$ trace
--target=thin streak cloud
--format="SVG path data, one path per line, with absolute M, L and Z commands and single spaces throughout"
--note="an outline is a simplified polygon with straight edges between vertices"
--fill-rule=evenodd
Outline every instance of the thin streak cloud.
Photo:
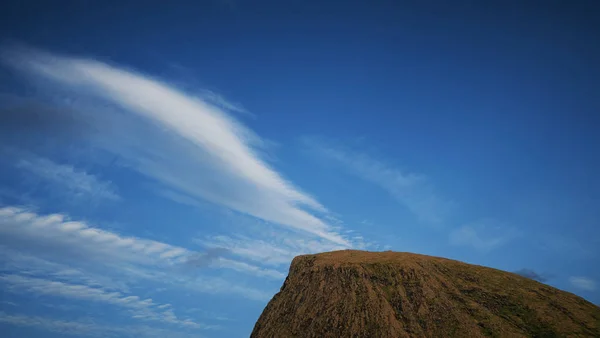
M 198 263 L 199 258 L 206 258 L 207 253 L 200 253 L 184 248 L 157 241 L 136 237 L 126 236 L 91 226 L 84 222 L 70 221 L 65 215 L 55 214 L 43 216 L 15 207 L 0 208 L 0 232 L 3 236 L 2 242 L 8 246 L 19 246 L 18 242 L 23 242 L 20 248 L 28 249 L 33 245 L 45 248 L 48 255 L 55 255 L 70 256 L 75 254 L 82 259 L 89 261 L 120 264 L 125 263 L 137 264 L 143 266 L 169 268 L 174 270 L 179 266 L 190 265 L 190 262 Z M 215 256 L 203 261 L 207 267 L 229 269 L 261 277 L 280 279 L 284 277 L 281 272 L 222 257 Z
M 103 181 L 96 176 L 67 164 L 60 164 L 46 158 L 35 156 L 22 157 L 16 162 L 15 166 L 19 169 L 29 173 L 53 185 L 53 191 L 61 191 L 70 198 L 87 200 L 94 199 L 120 200 L 120 198 L 115 187 L 111 182 Z
M 96 139 L 96 144 L 125 158 L 129 164 L 143 174 L 158 181 L 174 190 L 227 207 L 258 218 L 317 236 L 338 244 L 348 247 L 352 244 L 316 214 L 327 213 L 327 209 L 311 196 L 301 191 L 260 158 L 256 144 L 261 144 L 260 138 L 217 106 L 185 93 L 157 79 L 124 69 L 108 65 L 94 60 L 71 58 L 35 50 L 13 49 L 3 52 L 3 61 L 14 68 L 53 82 L 89 98 L 91 102 L 104 102 L 117 109 L 102 111 L 105 119 L 113 119 L 111 134 Z M 115 123 L 115 121 L 129 121 L 129 123 Z M 98 109 L 97 103 L 91 110 Z
M 570 281 L 571 285 L 580 290 L 589 291 L 595 291 L 596 289 L 596 282 L 593 280 L 587 277 L 577 276 L 573 276 L 569 278 L 569 283 Z
M 92 321 L 69 321 L 46 317 L 36 316 L 30 316 L 19 314 L 8 314 L 0 311 L 0 323 L 4 323 L 24 327 L 29 327 L 47 330 L 48 331 L 58 333 L 62 335 L 71 335 L 77 337 L 85 336 L 96 337 L 120 337 L 125 336 L 134 337 L 162 337 L 187 338 L 198 337 L 198 335 L 184 332 L 180 332 L 167 329 L 142 325 L 127 325 L 123 326 L 109 325 L 102 325 Z
M 385 162 L 372 157 L 367 154 L 332 145 L 322 140 L 310 138 L 305 138 L 302 143 L 310 152 L 328 160 L 342 165 L 346 171 L 378 186 L 389 193 L 395 199 L 403 205 L 421 221 L 425 223 L 434 225 L 443 224 L 448 214 L 454 206 L 452 202 L 441 197 L 435 190 L 426 175 L 407 172 L 397 169 Z
M 187 319 L 183 320 L 176 317 L 170 309 L 166 316 L 164 310 L 156 308 L 162 304 L 155 304 L 152 299 L 142 299 L 137 296 L 127 296 L 120 293 L 107 291 L 101 288 L 96 288 L 81 284 L 72 284 L 40 278 L 29 277 L 12 274 L 0 275 L 0 283 L 4 285 L 4 289 L 13 292 L 24 292 L 28 294 L 51 296 L 60 297 L 71 299 L 96 302 L 108 304 L 127 309 L 131 311 L 133 318 L 144 319 L 169 323 L 185 327 L 196 328 L 202 328 L 202 325 L 193 321 Z

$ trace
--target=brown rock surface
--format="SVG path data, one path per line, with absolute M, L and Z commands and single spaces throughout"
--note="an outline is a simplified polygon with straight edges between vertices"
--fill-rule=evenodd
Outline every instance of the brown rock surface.
M 384 252 L 369 252 L 347 250 L 295 257 L 292 262 L 289 274 L 281 289 L 268 304 L 254 327 L 251 337 L 423 337 L 600 337 L 600 308 L 578 296 L 512 273 L 447 259 L 408 253 Z

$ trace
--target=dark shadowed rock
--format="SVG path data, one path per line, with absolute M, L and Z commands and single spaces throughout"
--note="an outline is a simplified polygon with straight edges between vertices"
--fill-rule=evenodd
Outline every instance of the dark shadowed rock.
M 567 336 L 600 337 L 600 308 L 582 298 L 516 274 L 446 259 L 415 254 L 388 252 L 377 253 L 347 250 L 320 254 L 298 256 L 292 262 L 289 274 L 281 290 L 268 304 L 255 325 L 251 337 L 482 337 L 562 337 Z

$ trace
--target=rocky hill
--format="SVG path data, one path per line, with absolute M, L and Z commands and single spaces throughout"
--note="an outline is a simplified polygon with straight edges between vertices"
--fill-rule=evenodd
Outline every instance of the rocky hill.
M 575 295 L 515 274 L 447 259 L 407 253 L 385 252 L 378 253 L 347 250 L 319 254 L 298 256 L 292 262 L 289 273 L 281 289 L 268 304 L 255 325 L 251 337 L 432 337 L 600 337 L 600 308 Z

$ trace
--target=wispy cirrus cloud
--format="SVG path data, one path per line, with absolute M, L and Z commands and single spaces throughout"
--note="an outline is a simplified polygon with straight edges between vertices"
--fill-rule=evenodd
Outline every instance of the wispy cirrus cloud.
M 171 244 L 141 236 L 126 235 L 80 220 L 71 220 L 67 213 L 43 214 L 29 208 L 13 207 L 0 208 L 0 243 L 13 251 L 0 261 L 6 268 L 1 270 L 5 285 L 12 285 L 14 292 L 37 293 L 42 297 L 59 297 L 116 307 L 134 319 L 169 325 L 169 320 L 180 329 L 187 329 L 184 318 L 178 317 L 179 311 L 185 311 L 186 295 L 199 293 L 226 298 L 266 302 L 276 291 L 279 281 L 285 278 L 284 267 L 295 254 L 353 247 L 361 244 L 345 235 L 340 222 L 331 217 L 331 212 L 314 198 L 296 186 L 268 162 L 265 149 L 270 145 L 225 111 L 245 111 L 214 93 L 195 90 L 194 96 L 156 78 L 93 60 L 72 58 L 33 50 L 4 50 L 2 61 L 18 70 L 44 94 L 38 101 L 54 108 L 36 111 L 42 118 L 43 126 L 35 125 L 47 135 L 54 130 L 59 134 L 63 124 L 68 124 L 70 146 L 77 147 L 77 162 L 69 161 L 70 153 L 58 160 L 47 153 L 30 150 L 48 157 L 20 156 L 15 163 L 22 171 L 72 195 L 85 196 L 91 184 L 109 181 L 79 174 L 91 174 L 69 163 L 89 163 L 100 174 L 100 166 L 116 166 L 108 174 L 127 172 L 137 178 L 131 183 L 150 188 L 159 196 L 194 208 L 243 215 L 261 224 L 257 231 L 238 228 L 249 242 L 263 241 L 280 248 L 281 257 L 269 257 L 269 263 L 216 244 L 215 240 L 197 250 L 186 248 L 185 241 Z M 179 300 L 169 299 L 177 308 L 153 301 L 149 309 L 123 304 L 133 290 L 146 289 L 134 303 L 174 294 Z M 68 110 L 68 115 L 53 121 L 52 115 Z M 232 233 L 228 222 L 217 233 Z M 48 294 L 36 290 L 48 285 L 54 293 Z M 32 125 L 17 122 L 13 125 L 31 130 Z M 117 187 L 111 184 L 108 190 L 118 197 Z M 54 95 L 70 99 L 55 100 Z M 71 142 L 75 137 L 82 142 Z
M 32 316 L 17 314 L 8 314 L 0 311 L 0 323 L 9 324 L 24 327 L 31 327 L 45 330 L 63 335 L 72 335 L 78 337 L 82 336 L 99 337 L 127 336 L 132 337 L 162 337 L 185 338 L 198 337 L 197 333 L 190 333 L 143 325 L 127 325 L 123 326 L 109 325 L 103 325 L 90 320 L 70 321 L 38 316 Z
M 212 248 L 220 248 L 228 250 L 231 256 L 265 267 L 272 267 L 276 269 L 287 268 L 295 256 L 299 255 L 347 249 L 344 245 L 336 244 L 324 239 L 310 236 L 302 236 L 290 229 L 280 229 L 276 226 L 245 216 L 237 214 L 231 214 L 226 218 L 229 223 L 238 225 L 230 231 L 215 235 L 204 235 L 198 236 L 192 240 L 205 250 Z M 363 250 L 369 249 L 376 250 L 380 247 L 374 243 L 365 241 L 360 234 L 345 230 L 346 237 L 350 239 L 354 249 Z M 334 216 L 328 216 L 329 221 L 333 224 L 340 222 Z
M 217 261 L 213 264 L 218 267 L 223 267 L 234 270 L 240 272 L 250 273 L 256 276 L 266 277 L 283 280 L 287 276 L 282 272 L 277 270 L 266 268 L 264 268 L 254 265 L 221 257 L 216 260 Z
M 117 314 L 132 321 L 139 321 L 161 326 L 154 331 L 142 326 L 132 326 L 98 331 L 101 327 L 91 326 L 91 331 L 84 331 L 86 326 L 59 321 L 49 321 L 39 327 L 63 334 L 109 336 L 185 336 L 191 330 L 221 329 L 212 318 L 200 321 L 185 315 L 187 306 L 175 301 L 175 305 L 157 300 L 156 287 L 163 287 L 166 294 L 179 293 L 192 294 L 201 293 L 266 302 L 275 290 L 255 288 L 244 283 L 209 275 L 204 276 L 196 269 L 225 269 L 259 278 L 283 279 L 284 275 L 279 271 L 224 257 L 229 252 L 223 248 L 203 253 L 144 238 L 123 235 L 95 227 L 85 222 L 71 221 L 68 216 L 61 214 L 40 215 L 22 207 L 5 207 L 0 209 L 0 284 L 5 293 L 12 293 L 16 297 L 35 297 L 41 306 L 52 305 L 55 310 L 72 312 L 84 306 L 95 304 L 104 308 L 113 308 Z M 28 325 L 29 321 L 17 322 L 13 315 L 7 315 L 4 322 L 14 325 Z
M 439 226 L 447 225 L 453 210 L 457 207 L 455 202 L 438 193 L 427 176 L 398 169 L 386 162 L 375 158 L 364 152 L 356 151 L 350 149 L 319 138 L 304 138 L 301 143 L 312 153 L 341 165 L 349 172 L 382 188 L 402 204 L 424 224 Z M 449 231 L 448 237 L 450 245 L 468 247 L 481 252 L 488 252 L 504 245 L 518 236 L 518 231 L 513 227 L 490 218 L 474 221 Z
M 309 151 L 343 166 L 346 171 L 378 186 L 387 192 L 411 212 L 421 221 L 428 224 L 441 224 L 453 206 L 452 202 L 440 196 L 436 191 L 426 175 L 407 172 L 394 167 L 384 161 L 372 157 L 367 153 L 351 150 L 317 138 L 303 138 L 303 144 Z
M 294 256 L 294 252 L 282 245 L 276 244 L 270 241 L 239 235 L 234 237 L 222 235 L 203 238 L 196 238 L 196 243 L 206 247 L 219 247 L 226 248 L 234 255 L 245 257 L 250 260 L 263 262 L 264 264 L 277 265 L 290 263 Z
M 449 235 L 449 241 L 451 245 L 470 247 L 481 252 L 489 252 L 502 246 L 507 243 L 518 235 L 515 229 L 497 221 L 492 219 L 482 219 L 459 227 L 451 231 Z
M 205 326 L 189 319 L 181 319 L 175 316 L 172 309 L 159 308 L 163 304 L 155 304 L 152 299 L 148 298 L 143 300 L 137 296 L 133 295 L 128 296 L 115 291 L 108 291 L 98 287 L 93 287 L 83 284 L 71 284 L 58 281 L 41 278 L 23 276 L 15 274 L 5 274 L 0 276 L 0 283 L 4 285 L 4 290 L 31 295 L 36 295 L 60 297 L 73 300 L 89 301 L 107 304 L 127 309 L 131 314 L 132 318 L 156 321 L 166 323 L 193 328 L 205 328 Z
M 299 238 L 294 238 L 294 236 L 285 236 L 285 234 L 273 234 L 267 239 L 254 236 L 238 235 L 229 236 L 221 235 L 195 239 L 196 243 L 208 248 L 226 248 L 231 254 L 251 261 L 258 262 L 264 265 L 279 266 L 289 264 L 294 257 L 298 255 L 311 253 L 346 249 L 345 247 L 332 245 L 329 243 L 313 239 Z M 365 245 L 357 241 L 355 246 L 360 249 L 365 248 Z
M 203 199 L 264 220 L 288 227 L 349 247 L 351 243 L 341 235 L 318 214 L 327 213 L 327 209 L 316 200 L 296 187 L 262 159 L 260 153 L 261 139 L 210 101 L 189 95 L 157 79 L 124 69 L 108 65 L 94 60 L 71 58 L 35 50 L 11 49 L 3 53 L 5 63 L 28 73 L 51 81 L 94 102 L 102 102 L 101 106 L 109 106 L 114 109 L 104 110 L 102 116 L 107 126 L 111 126 L 111 133 L 95 135 L 94 144 L 121 157 L 128 165 L 148 177 L 156 180 L 170 189 L 187 195 L 192 198 Z M 96 105 L 88 110 L 93 111 L 99 109 Z
M 158 263 L 173 264 L 191 252 L 183 248 L 156 241 L 130 236 L 122 236 L 113 232 L 90 226 L 86 222 L 70 221 L 67 216 L 61 214 L 41 215 L 16 207 L 5 207 L 0 209 L 0 232 L 7 241 L 7 245 L 19 245 L 28 246 L 37 245 L 47 249 L 68 254 L 75 254 L 92 259 L 101 259 L 105 261 L 121 261 L 142 264 L 153 264 Z
M 570 284 L 576 288 L 581 290 L 588 291 L 592 291 L 596 290 L 596 283 L 593 279 L 585 277 L 579 276 L 573 276 L 569 278 L 569 280 Z
M 113 279 L 109 276 L 82 270 L 72 265 L 52 261 L 14 250 L 2 245 L 0 248 L 0 272 L 17 272 L 22 275 L 29 276 L 46 276 L 51 279 L 57 281 L 75 284 L 84 284 L 93 287 L 101 287 L 106 290 L 128 293 L 130 291 L 130 287 L 126 281 Z
M 65 215 L 55 214 L 43 216 L 17 207 L 5 207 L 0 209 L 0 233 L 3 237 L 4 244 L 22 249 L 34 246 L 44 248 L 46 254 L 67 256 L 74 255 L 90 261 L 101 261 L 105 264 L 110 263 L 126 263 L 147 266 L 154 266 L 176 270 L 180 267 L 202 260 L 203 266 L 229 269 L 258 276 L 280 279 L 284 277 L 281 272 L 222 257 L 211 252 L 203 253 L 157 241 L 131 236 L 123 236 L 116 233 L 91 226 L 85 222 L 71 221 Z
M 15 325 L 25 327 L 34 327 L 65 335 L 88 336 L 100 336 L 106 333 L 104 329 L 93 323 L 86 323 L 71 321 L 67 321 L 55 319 L 51 319 L 37 316 L 32 316 L 9 314 L 0 311 L 0 323 Z
M 121 199 L 115 186 L 109 181 L 102 180 L 96 176 L 85 171 L 68 164 L 59 164 L 49 159 L 33 155 L 21 156 L 14 165 L 19 169 L 35 176 L 43 182 L 51 185 L 51 190 L 60 192 L 69 198 L 73 198 L 79 200 L 83 199 L 87 201 L 91 199 L 98 200 L 98 199 L 117 200 Z
M 227 110 L 244 114 L 250 116 L 255 116 L 251 113 L 239 103 L 232 102 L 228 100 L 222 96 L 212 91 L 208 90 L 204 90 L 201 94 L 202 99 L 212 103 Z

